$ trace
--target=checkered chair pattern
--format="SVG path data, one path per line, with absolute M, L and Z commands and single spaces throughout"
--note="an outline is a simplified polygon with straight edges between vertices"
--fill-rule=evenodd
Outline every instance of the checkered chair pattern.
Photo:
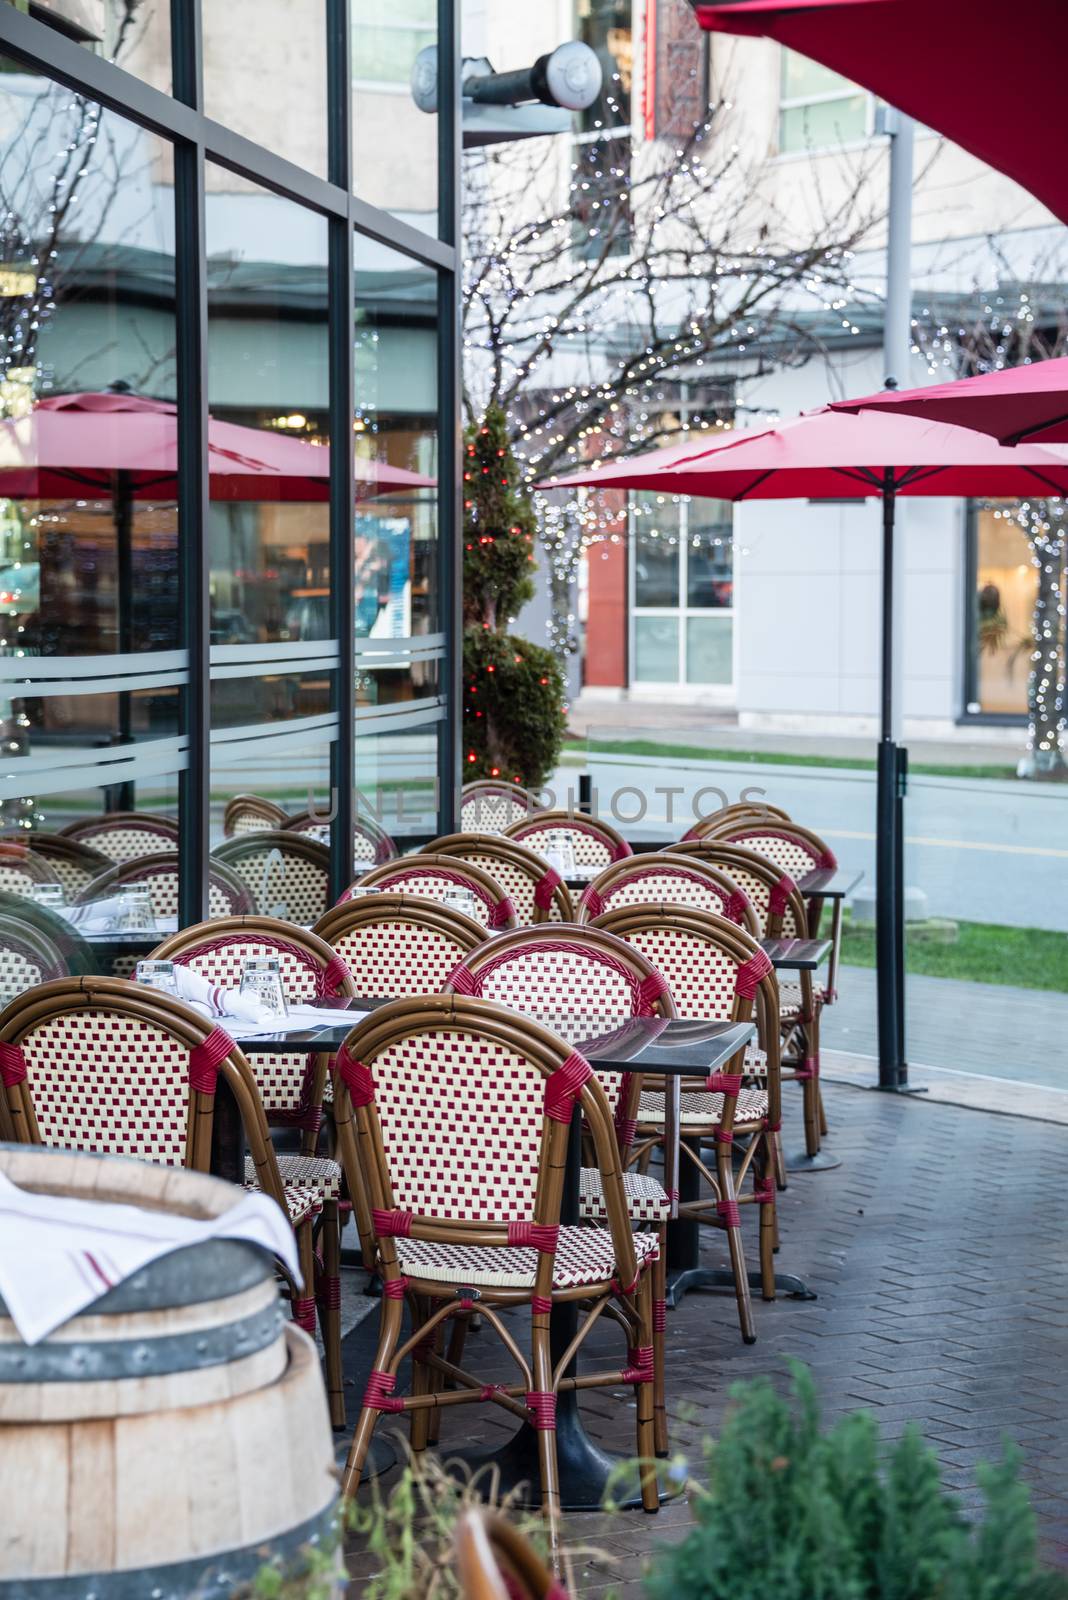
M 520 841 L 541 855 L 550 845 L 550 835 L 554 832 L 563 832 L 569 837 L 577 866 L 601 868 L 631 855 L 631 847 L 616 830 L 594 817 L 577 816 L 567 812 L 543 812 L 534 817 L 527 817 L 505 829 L 505 836 Z
M 357 817 L 354 823 L 354 837 L 353 860 L 358 864 L 378 865 L 396 858 L 399 853 L 396 843 L 378 823 L 369 817 Z M 305 812 L 289 818 L 280 826 L 286 831 L 291 831 L 316 840 L 328 846 L 330 842 L 331 832 L 330 825 Z
M 758 926 L 754 910 L 737 883 L 698 860 L 672 856 L 669 852 L 650 855 L 633 856 L 600 874 L 583 892 L 576 913 L 576 922 L 588 922 L 607 910 L 626 905 L 670 904 L 694 907 L 721 916 L 756 933 Z
M 179 865 L 177 853 L 153 855 L 118 864 L 90 881 L 75 898 L 79 904 L 106 898 L 127 887 L 142 886 L 148 889 L 155 918 L 173 918 L 179 915 Z M 225 917 L 247 913 L 252 909 L 251 897 L 237 876 L 212 862 L 209 871 L 209 912 L 212 917 Z
M 30 898 L 37 885 L 59 883 L 60 879 L 49 863 L 41 857 L 33 853 L 23 843 L 0 843 L 0 891 L 26 898 Z
M 451 889 L 467 889 L 476 899 L 471 913 L 482 926 L 496 930 L 516 927 L 516 910 L 508 896 L 490 875 L 471 863 L 457 858 L 418 856 L 399 859 L 374 869 L 358 880 L 359 888 L 426 897 L 439 903 Z M 349 898 L 351 890 L 346 890 L 339 904 Z
M 172 818 L 132 813 L 116 813 L 69 824 L 61 833 L 93 848 L 115 863 L 124 863 L 155 853 L 174 853 L 178 847 L 178 825 Z
M 835 855 L 816 835 L 796 824 L 781 822 L 772 825 L 761 823 L 746 822 L 726 825 L 704 837 L 739 845 L 763 856 L 795 880 L 814 870 L 833 869 L 838 865 Z
M 466 784 L 461 793 L 460 824 L 462 830 L 487 833 L 503 833 L 511 824 L 529 816 L 537 807 L 535 795 L 517 785 L 486 780 Z
M 420 923 L 410 910 L 382 913 L 372 922 L 355 923 L 347 929 L 334 932 L 331 942 L 339 955 L 358 977 L 361 991 L 372 997 L 436 993 L 468 949 L 455 935 L 436 926 Z
M 111 866 L 110 860 L 100 852 L 63 835 L 34 831 L 28 833 L 20 843 L 24 843 L 34 856 L 47 862 L 63 887 L 66 899 L 72 902 L 87 883 Z
M 573 921 L 573 910 L 570 896 L 558 873 L 534 851 L 505 835 L 455 834 L 430 842 L 419 854 L 451 855 L 471 863 L 493 877 L 513 904 L 518 926 L 533 925 L 548 921 L 569 922 Z
M 235 836 L 281 828 L 287 820 L 285 809 L 273 801 L 256 795 L 238 795 L 229 801 L 224 811 L 223 830 L 227 838 Z
M 0 1008 L 10 1000 L 41 984 L 66 974 L 66 964 L 60 951 L 44 933 L 10 918 L 4 917 L 0 919 Z
M 493 1400 L 494 1393 L 524 1396 L 534 1428 L 543 1432 L 541 1458 L 543 1502 L 550 1517 L 556 1509 L 555 1386 L 549 1349 L 549 1317 L 554 1295 L 579 1292 L 594 1305 L 610 1296 L 630 1331 L 629 1367 L 621 1372 L 581 1375 L 580 1387 L 637 1383 L 640 1456 L 652 1450 L 652 1312 L 648 1270 L 658 1254 L 655 1235 L 632 1236 L 626 1224 L 607 1108 L 587 1065 L 562 1039 L 469 998 L 396 1002 L 369 1017 L 351 1033 L 338 1057 L 339 1127 L 347 1163 L 354 1158 L 353 1125 L 364 1149 L 383 1288 L 381 1336 L 345 1474 L 344 1493 L 354 1493 L 373 1428 L 382 1412 L 408 1410 L 407 1401 L 394 1398 L 398 1365 L 410 1350 L 413 1358 L 412 1396 L 436 1392 L 439 1406 Z M 531 1362 L 518 1389 L 461 1383 L 444 1393 L 435 1362 L 435 1329 L 477 1307 L 491 1331 L 505 1333 L 495 1307 L 530 1304 Z M 593 1132 L 608 1199 L 609 1225 L 598 1229 L 560 1225 L 562 1165 L 573 1107 L 578 1097 Z M 402 1344 L 402 1301 L 407 1295 L 412 1306 L 414 1336 Z M 429 1428 L 413 1421 L 413 1450 L 425 1446 Z M 656 1509 L 655 1483 L 648 1480 L 642 1497 L 647 1509 Z M 478 1290 L 477 1302 L 455 1290 Z
M 277 916 L 301 925 L 312 925 L 329 905 L 330 854 L 328 847 L 295 831 L 278 830 L 231 838 L 215 848 L 213 858 L 231 869 L 245 884 L 256 912 L 262 915 Z

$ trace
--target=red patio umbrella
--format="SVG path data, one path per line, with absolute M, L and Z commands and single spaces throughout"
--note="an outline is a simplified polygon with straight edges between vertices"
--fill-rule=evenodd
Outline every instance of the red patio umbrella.
M 159 498 L 176 493 L 177 453 L 177 418 L 175 405 L 122 391 L 64 394 L 39 400 L 25 416 L 0 420 L 0 495 L 10 498 L 52 499 L 78 494 L 86 498 L 111 496 L 117 484 L 134 499 Z M 278 433 L 209 418 L 208 447 L 211 498 L 230 501 L 322 501 L 329 496 L 329 449 Z M 434 486 L 433 478 L 380 462 L 356 460 L 356 498 Z
M 1061 102 L 1064 58 L 1068 48 L 1068 7 L 1063 0 L 1015 0 L 1011 7 L 998 0 L 691 0 L 700 26 L 708 30 L 770 37 L 842 74 L 953 141 L 1021 184 L 1062 220 L 1068 221 L 1068 165 L 1051 109 Z
M 888 414 L 905 414 L 972 429 L 994 437 L 1003 445 L 1068 443 L 1068 358 L 1062 357 L 912 390 L 885 390 L 867 397 L 833 404 L 834 411 L 878 411 Z

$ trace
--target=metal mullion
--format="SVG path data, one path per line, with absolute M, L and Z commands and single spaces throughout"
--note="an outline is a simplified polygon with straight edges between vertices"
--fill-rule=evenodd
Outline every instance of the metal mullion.
M 188 106 L 199 115 L 203 109 L 203 44 L 201 0 L 171 0 L 171 43 L 173 93 L 176 100 Z
M 438 303 L 437 342 L 439 501 L 438 542 L 439 627 L 446 635 L 446 649 L 440 682 L 447 709 L 438 737 L 438 827 L 446 834 L 458 827 L 459 795 L 462 782 L 462 652 L 463 630 L 462 601 L 463 510 L 462 503 L 462 427 L 460 298 L 458 248 L 461 235 L 461 172 L 462 132 L 460 98 L 461 53 L 458 0 L 438 0 L 439 139 L 438 150 L 439 232 L 453 259 L 452 270 L 439 270 L 437 278 Z
M 179 918 L 183 926 L 202 920 L 208 913 L 208 866 L 210 846 L 210 598 L 207 542 L 209 517 L 207 335 L 208 327 L 204 149 L 196 143 L 175 146 L 176 268 L 179 571 L 182 639 L 188 651 L 188 681 L 185 692 L 183 725 L 188 742 L 188 765 L 179 777 Z M 200 53 L 194 37 L 191 51 L 194 60 Z
M 331 704 L 337 716 L 337 734 L 331 745 L 331 781 L 334 816 L 331 831 L 330 885 L 333 902 L 352 881 L 354 873 L 354 831 L 356 804 L 354 553 L 355 414 L 353 317 L 354 295 L 353 234 L 347 207 L 345 216 L 332 218 L 329 225 L 328 304 L 330 467 L 330 583 L 332 628 L 338 653 Z M 350 0 L 327 0 L 328 163 L 330 179 L 348 195 L 351 188 Z

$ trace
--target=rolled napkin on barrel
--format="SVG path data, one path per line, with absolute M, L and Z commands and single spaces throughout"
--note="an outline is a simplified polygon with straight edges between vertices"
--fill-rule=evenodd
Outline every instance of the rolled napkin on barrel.
M 126 1205 L 44 1194 L 21 1189 L 0 1172 L 0 1296 L 22 1340 L 32 1346 L 149 1263 L 182 1248 L 216 1238 L 241 1239 L 279 1258 L 298 1287 L 302 1287 L 294 1232 L 276 1202 L 261 1192 L 245 1193 L 220 1216 L 204 1219 Z

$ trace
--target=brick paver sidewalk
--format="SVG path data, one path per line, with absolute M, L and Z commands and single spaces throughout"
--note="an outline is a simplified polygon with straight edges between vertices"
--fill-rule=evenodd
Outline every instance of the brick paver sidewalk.
M 911 1418 L 919 1421 L 943 1463 L 944 1480 L 968 1506 L 976 1506 L 975 1463 L 997 1452 L 1006 1433 L 1023 1447 L 1047 1559 L 1068 1566 L 1068 1139 L 1060 1126 L 828 1085 L 829 1147 L 843 1159 L 838 1170 L 795 1177 L 781 1201 L 781 1270 L 800 1273 L 819 1294 L 817 1302 L 755 1303 L 759 1340 L 752 1348 L 740 1344 L 732 1296 L 691 1295 L 668 1318 L 668 1382 L 674 1446 L 696 1459 L 700 1432 L 715 1432 L 732 1382 L 763 1373 L 782 1381 L 786 1354 L 805 1360 L 816 1373 L 827 1419 L 864 1405 L 877 1411 L 885 1438 L 897 1437 Z M 615 1575 L 595 1561 L 583 1562 L 578 1583 L 592 1593 L 611 1586 L 636 1597 L 638 1567 L 660 1540 L 680 1537 L 690 1515 L 684 1500 L 651 1517 L 638 1511 L 568 1518 L 568 1539 L 608 1546 L 625 1567 Z M 611 1391 L 594 1391 L 582 1399 L 587 1431 L 603 1445 L 632 1449 L 632 1410 Z M 442 1447 L 505 1436 L 491 1406 L 443 1413 Z M 373 1319 L 352 1334 L 346 1346 L 356 1386 L 349 1390 L 350 1411 L 356 1407 L 371 1349 Z M 508 1363 L 491 1360 L 492 1334 L 475 1335 L 483 1368 L 504 1378 Z M 724 1255 L 720 1235 L 709 1233 L 703 1254 L 712 1263 Z M 787 1132 L 797 1133 L 799 1105 L 785 1091 Z M 368 1558 L 352 1552 L 353 1596 Z M 607 1347 L 608 1332 L 591 1342 L 591 1359 Z

